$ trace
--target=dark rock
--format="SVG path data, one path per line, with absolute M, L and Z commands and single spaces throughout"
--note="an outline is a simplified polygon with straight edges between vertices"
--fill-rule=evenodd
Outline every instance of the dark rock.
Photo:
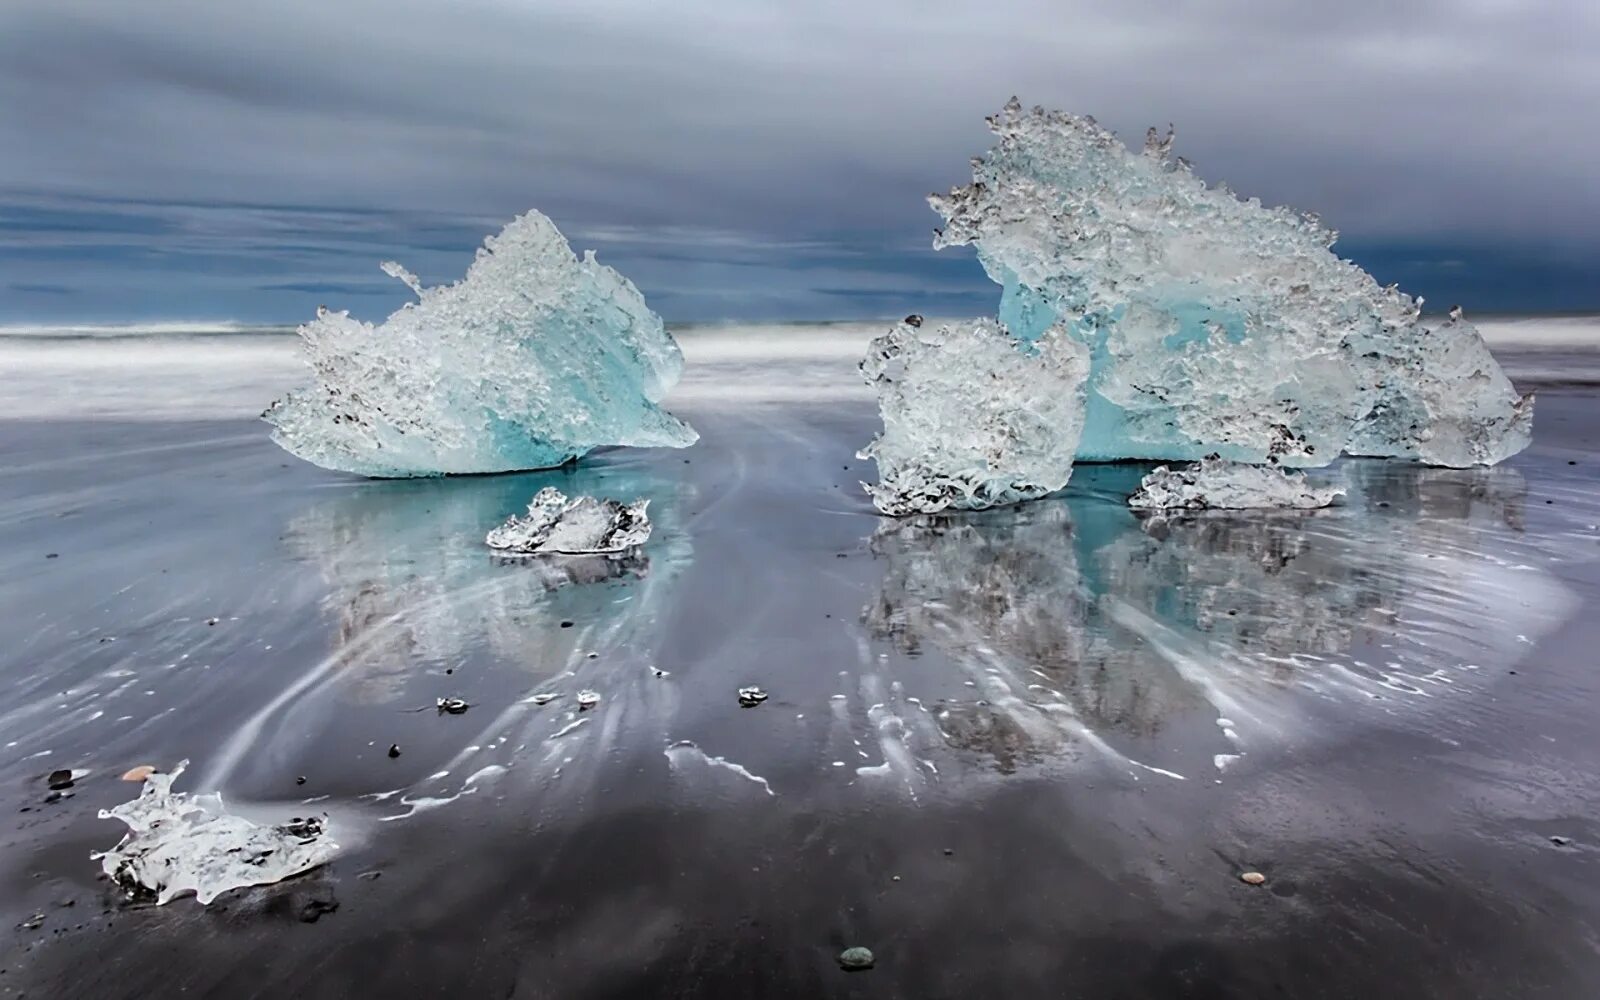
M 72 787 L 74 782 L 72 771 L 68 769 L 59 769 L 51 772 L 47 777 L 47 783 L 50 789 L 59 791 Z
M 388 756 L 391 758 L 396 758 L 400 756 L 401 752 L 398 744 L 391 744 L 387 752 Z

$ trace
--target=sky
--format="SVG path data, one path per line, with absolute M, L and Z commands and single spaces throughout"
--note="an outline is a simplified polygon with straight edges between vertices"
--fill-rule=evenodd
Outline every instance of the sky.
M 406 288 L 377 271 L 379 261 L 396 258 L 431 284 L 458 279 L 482 237 L 531 207 L 551 215 L 573 243 L 630 276 L 668 321 L 837 319 L 993 313 L 998 293 L 966 248 L 933 252 L 927 194 L 970 180 L 969 160 L 990 145 L 984 119 L 1010 98 L 1093 116 L 1138 143 L 1149 124 L 1177 126 L 1176 150 L 1204 177 L 1265 201 L 1317 212 L 1342 235 L 1337 251 L 1414 294 L 1481 313 L 1600 309 L 1600 5 L 1590 0 L 1343 0 L 1333 3 L 1233 0 L 850 0 L 582 0 L 138 0 L 3 0 L 0 4 L 0 323 L 213 319 L 296 324 L 325 304 L 376 320 L 405 300 Z

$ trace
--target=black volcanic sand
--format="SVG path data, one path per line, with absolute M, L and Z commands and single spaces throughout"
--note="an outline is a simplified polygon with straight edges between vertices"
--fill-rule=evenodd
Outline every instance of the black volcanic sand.
M 0 668 L 6 681 L 0 709 L 0 996 L 73 997 L 1248 997 L 1569 998 L 1600 995 L 1599 568 L 1595 396 L 1573 391 L 1540 398 L 1536 447 L 1498 469 L 1457 471 L 1353 460 L 1315 475 L 1348 483 L 1349 504 L 1324 511 L 1136 518 L 1122 502 L 1147 466 L 1080 467 L 1064 497 L 986 514 L 890 522 L 873 515 L 856 484 L 873 470 L 851 456 L 875 424 L 868 407 L 687 411 L 705 438 L 693 450 L 603 453 L 573 470 L 424 482 L 360 482 L 287 459 L 256 423 L 0 424 Z M 122 827 L 96 814 L 137 794 L 124 769 L 192 761 L 179 789 L 220 789 L 232 807 L 265 817 L 326 811 L 344 853 L 322 869 L 281 884 L 159 906 L 126 903 L 89 855 L 116 843 Z M 633 562 L 504 560 L 481 546 L 482 534 L 545 485 L 627 499 L 649 495 L 656 536 Z M 88 768 L 66 797 L 46 803 L 50 770 Z M 837 953 L 859 944 L 877 955 L 870 972 L 841 972 Z M 753 683 L 770 692 L 761 706 L 741 709 L 735 691 Z M 463 716 L 431 710 L 446 695 L 472 702 Z M 577 689 L 600 692 L 600 706 L 575 716 Z

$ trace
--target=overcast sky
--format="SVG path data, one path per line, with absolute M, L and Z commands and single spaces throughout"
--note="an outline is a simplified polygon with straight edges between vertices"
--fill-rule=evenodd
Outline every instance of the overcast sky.
M 1147 124 L 1177 124 L 1177 148 L 1208 181 L 1319 213 L 1343 233 L 1341 252 L 1411 291 L 1481 310 L 1600 309 L 1600 4 L 1592 0 L 1349 0 L 1310 2 L 852 0 L 848 2 L 414 0 L 3 0 L 0 4 L 0 321 L 218 318 L 297 323 L 321 302 L 377 319 L 406 291 L 376 267 L 395 257 L 432 283 L 457 278 L 480 238 L 528 207 L 550 214 L 574 242 L 630 275 L 668 319 L 808 319 L 992 311 L 997 293 L 966 251 L 932 252 L 926 193 L 962 182 L 990 139 L 982 120 L 1010 97 L 1089 114 L 1139 141 Z

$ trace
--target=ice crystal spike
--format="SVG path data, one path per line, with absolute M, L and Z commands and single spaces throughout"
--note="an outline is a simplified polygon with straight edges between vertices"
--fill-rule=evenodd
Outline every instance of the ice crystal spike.
M 263 416 L 275 426 L 274 440 L 290 452 L 320 466 L 379 478 L 510 471 L 555 466 L 605 445 L 684 447 L 696 441 L 696 432 L 657 405 L 681 375 L 682 357 L 677 344 L 631 282 L 587 253 L 578 258 L 548 217 L 529 211 L 486 240 L 461 282 L 429 289 L 397 263 L 381 267 L 419 296 L 377 326 L 355 320 L 346 313 L 319 309 L 317 318 L 298 330 L 314 380 L 273 404 Z
M 1458 313 L 1434 327 L 1420 322 L 1418 301 L 1376 280 L 1329 250 L 1337 235 L 1314 217 L 1238 198 L 1222 186 L 1210 187 L 1170 154 L 1172 138 L 1153 129 L 1137 154 L 1090 118 L 1022 107 L 1015 99 L 988 121 L 999 142 L 974 165 L 974 182 L 929 200 L 945 220 L 934 246 L 973 245 L 989 275 L 1003 287 L 999 319 L 1012 335 L 1029 342 L 1059 324 L 1092 353 L 1079 460 L 1154 459 L 1196 460 L 1214 452 L 1231 461 L 1323 465 L 1342 453 L 1413 458 L 1429 464 L 1460 467 L 1498 462 L 1528 446 L 1533 398 L 1519 396 L 1476 332 Z
M 983 320 L 932 329 L 913 316 L 873 342 L 860 371 L 877 390 L 885 430 L 857 455 L 877 460 L 880 483 L 863 485 L 880 511 L 895 516 L 952 509 L 980 509 L 1039 497 L 1064 487 L 1070 476 L 1084 411 L 1082 387 L 1089 365 L 1087 351 L 1060 328 L 1051 329 L 1027 344 L 1018 343 L 995 321 Z

